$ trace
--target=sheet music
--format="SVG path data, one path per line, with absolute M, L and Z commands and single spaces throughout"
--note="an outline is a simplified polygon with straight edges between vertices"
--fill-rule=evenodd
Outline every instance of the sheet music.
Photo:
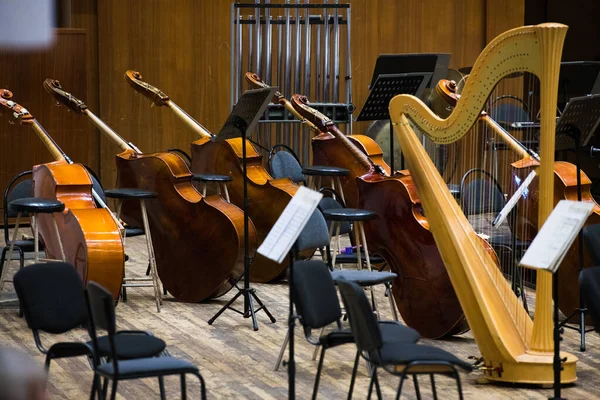
M 496 228 L 498 228 L 515 206 L 524 193 L 528 188 L 530 184 L 536 176 L 536 172 L 532 171 L 527 177 L 500 212 L 493 222 L 492 225 Z
M 558 269 L 566 253 L 578 234 L 594 207 L 594 203 L 565 200 L 561 200 L 552 212 L 544 224 L 519 263 L 528 268 L 548 270 L 553 273 Z
M 284 210 L 257 251 L 260 254 L 279 263 L 281 263 L 287 255 L 324 195 L 301 185 L 296 193 Z

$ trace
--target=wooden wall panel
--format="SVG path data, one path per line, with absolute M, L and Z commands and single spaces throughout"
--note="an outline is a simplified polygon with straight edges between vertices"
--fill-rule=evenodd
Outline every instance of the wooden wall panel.
M 94 142 L 94 133 L 85 122 L 74 116 L 64 107 L 57 107 L 51 96 L 44 91 L 42 83 L 45 78 L 56 78 L 66 87 L 81 87 L 85 96 L 86 87 L 80 83 L 86 82 L 86 40 L 84 31 L 75 29 L 59 29 L 55 45 L 47 51 L 31 53 L 18 53 L 0 52 L 0 87 L 13 91 L 15 101 L 29 110 L 62 148 L 74 161 L 84 163 L 91 166 L 98 165 L 97 146 Z M 31 169 L 33 165 L 53 161 L 49 153 L 31 128 L 17 124 L 8 124 L 13 119 L 9 111 L 0 109 L 0 189 L 3 193 L 6 186 L 12 177 L 18 173 Z
M 169 94 L 173 100 L 213 132 L 219 129 L 229 111 L 230 37 L 230 1 L 206 1 L 180 0 L 176 2 L 147 1 L 141 6 L 139 2 L 124 0 L 104 0 L 97 3 L 98 13 L 99 107 L 95 111 L 124 138 L 133 142 L 144 152 L 160 151 L 170 147 L 178 147 L 187 150 L 195 136 L 166 109 L 150 109 L 150 105 L 128 87 L 123 78 L 124 71 L 130 68 L 139 70 L 146 80 Z M 401 1 L 379 0 L 350 0 L 352 7 L 352 53 L 354 102 L 360 109 L 368 93 L 367 88 L 377 56 L 381 53 L 429 52 L 452 52 L 451 66 L 456 68 L 471 65 L 493 32 L 504 30 L 503 26 L 511 27 L 523 24 L 522 10 L 524 0 L 511 0 L 507 3 L 499 0 L 405 0 Z M 101 138 L 102 180 L 108 188 L 115 183 L 114 155 L 118 152 L 118 147 Z M 355 132 L 367 129 L 365 124 L 356 124 Z M 518 10 L 512 13 L 511 7 L 508 3 L 516 5 Z

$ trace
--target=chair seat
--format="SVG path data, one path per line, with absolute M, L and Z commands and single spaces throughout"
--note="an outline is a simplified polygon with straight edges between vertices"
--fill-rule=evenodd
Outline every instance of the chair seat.
M 33 252 L 34 250 L 34 240 L 32 239 L 25 239 L 21 240 L 16 240 L 14 244 L 14 245 L 16 251 L 17 247 L 22 249 L 23 252 Z M 40 250 L 43 250 L 44 247 L 42 242 L 40 240 L 39 245 Z M 7 247 L 6 245 L 6 252 L 10 248 L 9 244 Z
M 195 174 L 191 177 L 193 181 L 202 182 L 229 182 L 233 180 L 234 179 L 230 176 L 226 175 L 210 174 Z
M 341 208 L 337 209 L 327 209 L 322 212 L 326 220 L 333 221 L 361 221 L 370 220 L 376 218 L 377 214 L 374 212 L 368 210 L 351 208 Z
M 394 321 L 378 321 L 378 325 L 384 342 L 393 342 L 412 343 L 416 343 L 420 338 L 420 334 L 415 330 L 398 322 Z
M 140 199 L 157 198 L 157 192 L 134 188 L 115 188 L 104 191 L 106 197 L 111 198 L 119 199 L 136 198 Z
M 161 375 L 167 375 L 191 373 L 195 374 L 199 373 L 198 368 L 189 362 L 172 357 L 153 357 L 151 358 L 144 358 L 120 361 L 118 362 L 119 374 L 119 379 L 128 379 Z M 95 371 L 104 376 L 114 376 L 113 362 L 108 362 L 99 366 Z
M 328 348 L 334 347 L 343 344 L 354 343 L 354 336 L 350 330 L 344 330 L 340 331 L 333 331 L 319 337 L 319 344 Z
M 352 270 L 351 270 L 335 270 L 330 273 L 335 284 L 339 281 L 342 280 L 354 282 L 364 287 L 390 282 L 398 276 L 394 273 L 385 271 Z
M 65 204 L 57 200 L 51 199 L 29 197 L 27 198 L 22 198 L 11 201 L 8 206 L 9 210 L 13 212 L 50 213 L 61 212 L 65 209 Z
M 117 356 L 121 359 L 124 360 L 147 357 L 154 357 L 163 351 L 166 347 L 166 343 L 162 340 L 153 336 L 141 334 L 133 334 L 121 333 L 114 336 Z M 105 357 L 111 354 L 108 336 L 103 336 L 98 338 L 98 347 L 100 352 L 99 356 Z M 92 346 L 91 340 L 88 345 Z
M 345 168 L 330 166 L 320 166 L 310 166 L 302 168 L 302 172 L 304 175 L 317 176 L 349 176 L 349 170 Z
M 129 237 L 127 238 L 144 235 L 145 233 L 143 229 L 138 227 L 132 227 L 128 226 L 126 227 L 125 228 L 125 237 Z
M 337 264 L 354 264 L 358 263 L 357 252 L 352 254 L 337 254 L 335 262 Z M 375 255 L 369 255 L 370 263 L 373 264 L 379 264 L 385 261 L 382 257 Z M 366 254 L 361 250 L 361 259 L 363 263 L 366 262 Z
M 450 363 L 460 367 L 467 371 L 472 371 L 472 365 L 469 363 L 460 359 L 452 354 L 442 349 L 431 346 L 415 344 L 410 344 L 398 345 L 398 343 L 388 342 L 384 342 L 379 351 L 381 358 L 382 364 L 387 365 L 404 365 L 414 361 L 426 361 L 433 364 L 437 361 Z

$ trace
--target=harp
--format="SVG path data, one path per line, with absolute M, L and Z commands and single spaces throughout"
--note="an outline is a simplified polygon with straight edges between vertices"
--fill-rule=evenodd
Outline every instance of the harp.
M 477 236 L 420 142 L 415 129 L 436 143 L 445 144 L 458 140 L 473 127 L 489 95 L 500 79 L 514 72 L 525 71 L 536 75 L 540 83 L 540 163 L 539 173 L 540 197 L 538 221 L 541 225 L 553 209 L 553 169 L 555 138 L 555 113 L 558 89 L 558 78 L 562 49 L 567 26 L 553 23 L 511 29 L 490 42 L 479 57 L 463 90 L 461 99 L 451 114 L 445 119 L 437 117 L 416 97 L 405 95 L 394 96 L 389 106 L 395 134 L 401 145 L 440 253 L 483 358 L 484 377 L 493 381 L 540 384 L 547 384 L 553 382 L 553 362 L 551 274 L 543 271 L 537 272 L 535 322 L 525 311 L 489 255 L 484 250 Z M 576 381 L 576 357 L 562 352 L 563 368 L 561 379 L 563 383 Z

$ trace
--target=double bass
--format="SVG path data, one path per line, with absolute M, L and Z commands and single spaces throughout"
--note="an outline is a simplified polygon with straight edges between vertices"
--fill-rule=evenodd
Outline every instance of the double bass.
M 66 261 L 74 266 L 84 283 L 91 281 L 97 282 L 106 288 L 114 298 L 118 298 L 123 278 L 125 258 L 119 223 L 92 188 L 92 177 L 83 165 L 74 163 L 55 142 L 28 110 L 11 100 L 13 94 L 8 90 L 0 89 L 0 105 L 10 109 L 13 116 L 23 124 L 31 127 L 52 155 L 56 161 L 33 166 L 33 188 L 35 197 L 58 200 L 65 204 L 65 210 L 55 216 L 60 237 L 56 236 L 51 215 L 41 213 L 37 218 L 40 234 L 45 246 L 45 251 L 49 258 L 57 259 L 60 254 L 60 243 L 62 243 Z M 96 199 L 103 207 L 96 207 Z
M 58 80 L 47 79 L 44 83 L 44 88 L 59 101 L 77 113 L 85 116 L 123 151 L 116 155 L 117 188 L 139 188 L 157 193 L 157 198 L 149 201 L 147 205 L 149 223 L 152 235 L 158 273 L 165 288 L 177 299 L 186 302 L 196 302 L 220 296 L 230 290 L 243 274 L 243 212 L 236 206 L 227 202 L 220 196 L 202 196 L 193 185 L 191 172 L 184 161 L 177 155 L 170 153 L 158 153 L 144 154 L 133 145 L 127 142 L 90 111 L 83 102 L 63 90 Z M 131 226 L 142 226 L 140 208 L 136 201 L 125 202 L 122 208 L 122 219 Z M 256 249 L 256 233 L 251 223 L 249 229 L 250 253 Z
M 420 205 L 419 197 L 408 171 L 401 171 L 392 176 L 388 176 L 383 168 L 375 163 L 341 132 L 330 119 L 310 107 L 306 97 L 299 95 L 293 95 L 291 102 L 298 112 L 321 130 L 327 132 L 335 138 L 327 139 L 327 147 L 322 149 L 328 160 L 337 160 L 335 165 L 350 169 L 356 182 L 359 200 L 359 207 L 376 212 L 377 218 L 364 224 L 367 240 L 371 251 L 382 256 L 397 275 L 392 287 L 394 297 L 401 315 L 406 324 L 420 332 L 423 337 L 438 338 L 465 332 L 468 328 L 464 315 L 430 231 L 428 222 Z M 313 148 L 321 145 L 322 142 L 313 141 Z
M 358 191 L 355 177 L 364 174 L 364 169 L 357 163 L 348 162 L 348 158 L 345 155 L 344 151 L 340 152 L 339 142 L 335 139 L 335 135 L 328 131 L 326 126 L 321 130 L 311 122 L 306 119 L 281 93 L 277 92 L 271 102 L 281 105 L 304 124 L 312 130 L 315 136 L 312 140 L 313 160 L 313 165 L 326 165 L 343 167 L 350 170 L 349 175 L 340 178 L 344 194 L 345 202 L 348 207 L 356 208 L 358 205 Z M 380 166 L 386 174 L 390 175 L 390 168 L 384 160 L 382 151 L 378 144 L 372 139 L 365 135 L 348 135 L 347 138 L 364 153 L 376 165 Z M 252 86 L 258 88 L 268 88 L 269 86 L 256 74 L 247 71 L 245 77 L 247 82 Z M 300 102 L 297 94 L 295 102 Z
M 231 200 L 235 204 L 243 208 L 244 199 L 243 186 L 244 178 L 242 164 L 242 149 L 243 143 L 241 138 L 228 139 L 224 141 L 217 141 L 215 136 L 178 106 L 164 93 L 157 88 L 143 81 L 140 72 L 128 70 L 125 75 L 126 80 L 134 90 L 149 98 L 157 106 L 164 106 L 170 109 L 189 127 L 202 138 L 191 144 L 191 170 L 195 173 L 212 173 L 232 176 L 233 180 L 228 186 Z M 246 155 L 248 186 L 248 196 L 250 200 L 249 214 L 256 227 L 260 245 L 299 187 L 287 178 L 273 179 L 263 166 L 263 158 L 256 150 L 251 142 L 246 140 Z M 279 264 L 257 253 L 252 262 L 250 270 L 250 279 L 255 282 L 269 282 L 283 277 L 287 269 L 286 263 Z
M 529 72 L 537 76 L 540 82 L 540 147 L 538 223 L 542 224 L 550 214 L 554 205 L 554 139 L 556 123 L 555 116 L 561 55 L 567 27 L 556 22 L 512 29 L 497 37 L 488 44 L 476 61 L 456 107 L 447 118 L 439 118 L 417 97 L 406 95 L 394 96 L 389 107 L 395 135 L 399 141 L 428 220 L 429 226 L 482 356 L 484 377 L 491 381 L 548 385 L 553 382 L 553 374 L 552 275 L 546 271 L 537 271 L 536 283 L 535 321 L 528 315 L 488 252 L 483 247 L 477 235 L 423 146 L 415 130 L 431 139 L 435 144 L 448 144 L 460 139 L 473 127 L 493 89 L 501 79 L 515 72 Z M 561 382 L 567 383 L 576 381 L 576 356 L 562 352 Z

